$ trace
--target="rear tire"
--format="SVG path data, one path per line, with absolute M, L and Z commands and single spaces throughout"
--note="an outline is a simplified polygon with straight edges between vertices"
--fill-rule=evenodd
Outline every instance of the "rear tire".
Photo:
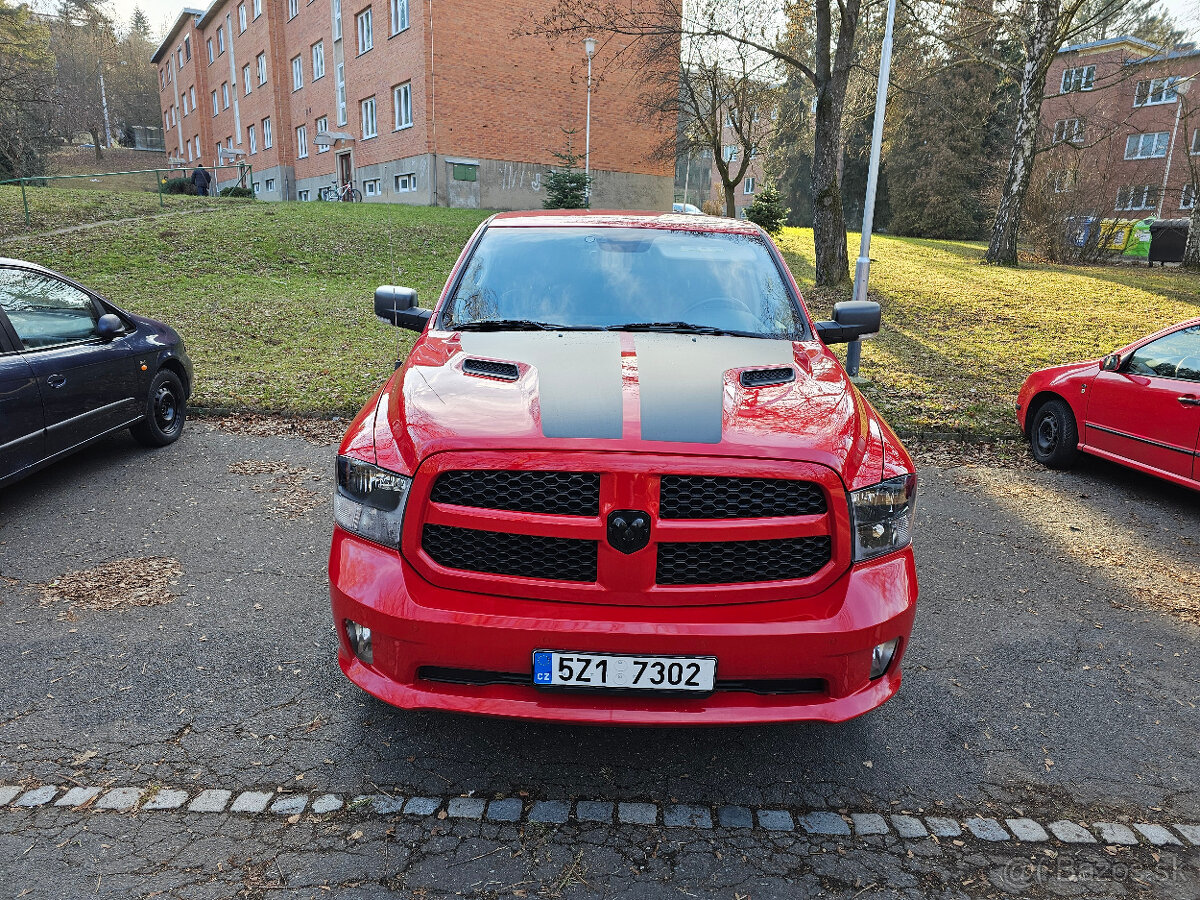
M 186 416 L 186 392 L 178 375 L 169 369 L 161 369 L 155 376 L 151 383 L 144 412 L 145 418 L 129 428 L 132 436 L 142 444 L 151 447 L 163 447 L 175 442 L 182 433 Z
M 1037 410 L 1029 427 L 1029 440 L 1032 454 L 1037 461 L 1051 468 L 1062 469 L 1071 467 L 1078 459 L 1078 430 L 1074 415 L 1068 404 L 1060 398 L 1053 398 L 1043 403 Z

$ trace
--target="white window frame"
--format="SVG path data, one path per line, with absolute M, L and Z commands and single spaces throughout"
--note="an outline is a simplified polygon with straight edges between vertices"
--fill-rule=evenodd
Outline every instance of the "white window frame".
M 261 15 L 262 11 L 262 0 L 253 0 L 253 18 L 256 19 Z
M 311 46 L 312 56 L 312 64 L 313 74 L 312 79 L 314 82 L 325 76 L 325 65 L 323 41 L 319 41 Z
M 382 194 L 380 180 L 376 178 L 363 181 L 363 192 L 364 196 L 379 196 Z
M 217 36 L 218 56 L 224 54 L 226 48 L 225 45 L 225 38 L 223 25 L 218 27 L 217 32 Z
M 211 94 L 213 114 L 215 118 L 219 113 L 219 105 L 218 92 L 214 89 Z
M 1136 82 L 1133 107 L 1161 105 L 1172 103 L 1177 100 L 1178 94 L 1175 86 L 1179 79 L 1176 75 Z
M 288 21 L 298 16 L 299 7 L 298 4 L 298 0 L 288 0 Z
M 390 0 L 391 24 L 391 34 L 395 35 L 407 30 L 410 26 L 409 13 L 409 5 L 408 0 Z
M 1074 144 L 1083 142 L 1085 129 L 1085 124 L 1083 118 L 1069 118 L 1056 121 L 1053 128 L 1052 144 L 1067 143 Z
M 417 175 L 414 173 L 394 174 L 394 193 L 402 193 L 415 192 L 417 189 Z
M 183 66 L 183 55 L 182 44 L 177 49 L 177 68 L 181 70 Z
M 297 191 L 297 200 L 302 202 L 306 202 L 310 200 L 310 189 L 301 189 Z
M 1164 131 L 1129 135 L 1127 139 L 1124 158 L 1128 160 L 1155 159 L 1166 158 L 1169 146 L 1170 132 Z
M 224 109 L 228 109 L 230 105 L 229 87 L 228 82 L 222 82 L 221 86 L 222 108 Z
M 376 98 L 373 96 L 360 101 L 360 106 L 362 135 L 362 139 L 365 140 L 378 136 L 377 121 L 377 109 Z
M 264 187 L 265 191 L 269 192 L 273 192 L 275 189 L 276 182 L 274 178 L 267 178 L 264 183 Z
M 242 74 L 244 85 L 244 94 L 248 96 L 252 92 L 252 87 L 250 75 L 250 64 L 243 65 Z
M 189 88 L 190 107 L 194 111 L 197 105 L 196 100 L 196 94 L 194 85 Z
M 1179 208 L 1182 210 L 1190 210 L 1194 208 L 1196 199 L 1196 185 L 1192 183 L 1187 183 L 1182 188 Z
M 342 39 L 343 36 L 341 0 L 332 0 L 333 24 L 333 38 L 335 42 Z
M 303 71 L 302 56 L 298 55 L 291 60 L 292 72 L 293 91 L 300 90 L 303 86 Z
M 261 86 L 266 84 L 267 78 L 267 62 L 265 52 L 256 55 L 256 64 L 258 83 Z
M 244 2 L 239 4 L 237 12 L 238 12 L 238 17 L 239 33 L 244 33 L 247 28 L 247 17 L 245 4 Z
M 753 195 L 755 190 L 755 176 L 748 176 L 744 179 L 743 186 L 743 195 Z
M 208 61 L 210 65 L 214 62 L 215 58 L 214 48 L 212 39 L 208 38 L 206 42 L 207 47 Z M 168 82 L 170 72 L 168 67 Z
M 336 121 L 339 126 L 343 126 L 347 124 L 347 98 L 344 63 L 338 63 L 336 67 L 336 98 L 337 110 Z
M 1156 209 L 1158 204 L 1158 186 L 1146 184 L 1121 187 L 1118 191 L 1115 209 L 1122 211 L 1140 211 Z
M 723 145 L 723 158 L 725 162 L 734 162 L 737 160 L 740 147 L 734 144 Z
M 1064 69 L 1060 86 L 1060 93 L 1064 94 L 1079 91 L 1090 91 L 1094 89 L 1096 65 L 1092 65 L 1082 66 Z
M 316 133 L 328 132 L 328 119 L 325 115 L 316 119 L 315 124 Z M 330 148 L 328 144 L 317 144 L 317 153 L 322 154 L 328 152 Z
M 247 128 L 248 155 L 255 155 L 258 151 L 256 130 L 254 124 L 249 124 Z
M 406 129 L 413 126 L 411 81 L 395 86 L 393 90 L 394 118 L 394 130 Z
M 355 16 L 358 42 L 357 47 L 357 54 L 361 55 L 373 49 L 373 7 L 368 7 Z
M 299 125 L 296 129 L 297 158 L 307 158 L 309 154 L 308 147 L 306 125 Z
M 181 100 L 182 116 L 186 118 L 189 110 L 189 100 L 188 95 L 185 91 L 182 95 Z
M 272 126 L 270 116 L 261 120 L 263 136 L 263 150 L 271 149 L 273 145 L 273 139 Z

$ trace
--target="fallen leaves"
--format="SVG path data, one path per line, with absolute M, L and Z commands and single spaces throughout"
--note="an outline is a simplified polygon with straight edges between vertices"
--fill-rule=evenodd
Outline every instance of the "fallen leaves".
M 273 476 L 269 482 L 251 485 L 251 489 L 257 492 L 271 495 L 273 508 L 286 519 L 300 519 L 324 501 L 323 495 L 304 486 L 308 483 L 321 481 L 324 476 L 305 466 L 292 465 L 282 461 L 262 460 L 246 460 L 227 465 L 228 471 L 232 474 L 250 477 L 266 475 Z
M 125 607 L 150 607 L 171 602 L 176 596 L 169 588 L 184 574 L 179 560 L 169 557 L 153 556 L 122 558 L 85 570 L 70 572 L 39 586 L 41 590 L 41 605 L 65 604 L 67 608 L 59 612 L 59 618 L 71 621 L 78 610 L 107 611 Z

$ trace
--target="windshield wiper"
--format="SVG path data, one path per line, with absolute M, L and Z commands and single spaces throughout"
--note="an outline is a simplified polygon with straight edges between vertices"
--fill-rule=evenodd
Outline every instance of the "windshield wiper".
M 629 323 L 607 326 L 605 330 L 616 331 L 637 331 L 679 333 L 687 333 L 759 337 L 762 336 L 749 332 L 718 328 L 713 326 L 702 325 L 681 321 L 666 321 L 662 322 L 651 322 Z
M 482 320 L 460 323 L 453 323 L 449 326 L 451 330 L 468 331 L 524 330 L 528 331 L 537 330 L 557 331 L 562 330 L 582 330 L 577 326 L 570 326 L 525 319 L 495 319 L 491 320 Z

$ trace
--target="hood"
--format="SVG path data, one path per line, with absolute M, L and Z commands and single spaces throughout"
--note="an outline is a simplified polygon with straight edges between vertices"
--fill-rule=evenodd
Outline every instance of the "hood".
M 879 427 L 870 407 L 852 385 L 831 352 L 820 343 L 708 335 L 567 331 L 563 332 L 430 332 L 424 335 L 387 387 L 374 426 L 382 465 L 388 456 L 377 439 L 384 427 L 391 431 L 399 464 L 409 472 L 431 454 L 451 450 L 611 451 L 802 460 L 829 466 L 849 483 L 865 464 L 878 480 L 882 458 Z M 755 387 L 753 375 L 743 384 L 743 373 L 775 369 L 765 380 L 788 380 Z

